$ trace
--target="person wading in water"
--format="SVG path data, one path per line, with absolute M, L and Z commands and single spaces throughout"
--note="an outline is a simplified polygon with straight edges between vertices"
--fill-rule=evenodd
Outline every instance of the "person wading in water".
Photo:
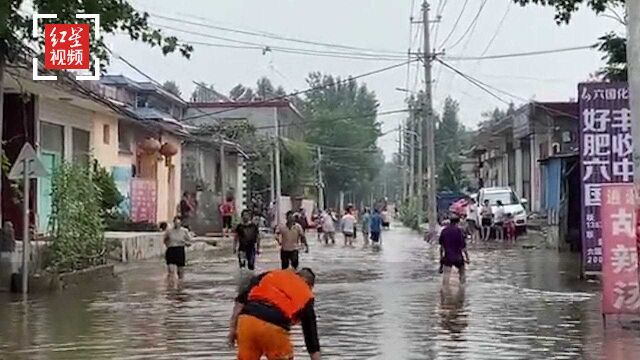
M 295 220 L 292 211 L 288 211 L 286 215 L 286 224 L 278 226 L 277 240 L 281 248 L 280 254 L 282 269 L 286 269 L 290 266 L 297 270 L 299 261 L 299 250 L 300 244 L 307 241 L 302 239 L 305 237 L 304 231 L 300 225 Z

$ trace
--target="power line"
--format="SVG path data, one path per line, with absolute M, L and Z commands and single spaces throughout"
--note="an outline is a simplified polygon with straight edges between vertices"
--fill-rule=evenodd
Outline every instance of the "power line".
M 368 60 L 397 60 L 404 59 L 405 56 L 376 53 L 365 53 L 338 51 L 319 50 L 268 45 L 210 34 L 204 33 L 152 22 L 151 25 L 164 29 L 175 31 L 207 38 L 225 41 L 244 45 L 242 46 L 235 46 L 232 48 L 258 50 L 264 53 L 273 51 L 298 54 L 330 57 L 345 58 Z M 201 42 L 181 39 L 181 41 L 186 43 L 200 45 L 219 47 L 230 47 L 222 44 Z
M 488 89 L 480 83 L 474 79 L 467 75 L 450 65 L 439 59 L 436 59 L 436 61 L 440 62 L 442 65 L 468 81 L 496 99 L 508 105 L 511 104 L 510 103 Z
M 310 56 L 335 58 L 342 59 L 364 60 L 371 61 L 397 61 L 403 59 L 404 57 L 357 56 L 355 55 L 336 55 L 318 52 L 311 52 L 304 50 L 298 50 L 267 47 L 249 46 L 236 46 L 205 42 L 181 39 L 181 42 L 192 45 L 198 45 L 212 47 L 216 47 L 258 50 L 264 54 L 268 52 L 275 52 L 293 54 Z
M 512 2 L 508 2 L 507 8 L 496 29 L 492 37 L 480 56 L 485 56 L 486 54 L 493 44 L 500 32 L 510 11 L 513 4 Z
M 251 31 L 226 27 L 212 24 L 210 21 L 202 22 L 197 22 L 150 12 L 150 14 L 154 17 L 174 22 L 218 30 L 252 36 L 262 37 L 276 40 L 300 43 L 310 45 L 322 46 L 330 48 L 336 48 L 353 51 L 353 50 L 369 52 L 383 53 L 399 55 L 403 53 L 401 52 L 386 50 L 378 50 L 340 44 L 315 41 L 296 38 L 264 32 Z M 190 17 L 202 20 L 204 19 L 194 16 L 190 16 Z
M 461 43 L 466 36 L 470 33 L 472 29 L 474 29 L 477 24 L 477 23 L 482 12 L 488 1 L 489 0 L 483 0 L 482 4 L 481 4 L 479 9 L 472 21 L 467 28 L 460 38 L 452 45 L 448 49 L 452 49 Z
M 568 52 L 581 50 L 592 49 L 597 47 L 596 43 L 592 45 L 588 45 L 547 50 L 534 51 L 517 53 L 502 54 L 485 56 L 474 57 L 454 56 L 443 56 L 442 60 L 461 61 L 470 61 L 481 60 L 500 59 L 507 58 L 522 57 L 542 55 L 548 54 Z
M 400 63 L 388 66 L 351 77 L 318 86 L 313 87 L 268 99 L 267 100 L 251 102 L 244 105 L 235 106 L 232 108 L 222 110 L 201 115 L 197 115 L 183 118 L 183 120 L 191 120 L 207 116 L 213 116 L 224 113 L 233 111 L 239 108 L 260 106 L 261 104 L 268 106 L 271 102 L 279 100 L 284 100 L 290 97 L 293 97 L 334 86 L 377 74 L 405 66 L 407 64 L 416 61 L 416 59 L 412 59 Z
M 457 28 L 466 9 L 468 4 L 469 0 L 465 0 L 462 9 L 459 14 L 451 30 L 448 35 L 447 35 L 443 41 L 440 46 L 440 48 L 442 48 L 452 36 Z
M 439 59 L 435 59 L 446 67 L 453 71 L 474 85 L 480 88 L 484 91 L 488 93 L 503 103 L 510 104 L 507 100 L 505 100 L 494 93 L 491 90 L 501 93 L 510 97 L 514 99 L 526 102 L 532 102 L 541 108 L 553 113 L 574 118 L 579 118 L 574 114 L 572 114 L 559 110 L 543 105 L 540 103 L 498 88 L 462 72 L 454 67 L 446 63 Z
M 383 111 L 379 111 L 371 113 L 363 114 L 358 114 L 340 117 L 332 118 L 318 118 L 311 120 L 306 120 L 301 122 L 288 124 L 283 124 L 278 126 L 278 128 L 285 128 L 291 126 L 296 126 L 301 124 L 305 124 L 319 122 L 330 122 L 343 120 L 360 119 L 364 119 L 373 117 L 384 116 L 401 113 L 407 112 L 410 110 L 405 108 L 406 109 L 400 109 Z M 253 127 L 257 130 L 271 129 L 275 128 L 275 125 L 266 125 L 265 126 Z

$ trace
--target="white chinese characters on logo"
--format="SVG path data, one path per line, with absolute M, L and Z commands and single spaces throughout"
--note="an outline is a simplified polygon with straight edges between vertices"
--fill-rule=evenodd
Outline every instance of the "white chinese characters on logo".
M 607 109 L 585 109 L 583 113 L 584 125 L 584 131 L 587 132 L 603 133 L 606 132 L 608 125 L 611 121 L 611 111 Z

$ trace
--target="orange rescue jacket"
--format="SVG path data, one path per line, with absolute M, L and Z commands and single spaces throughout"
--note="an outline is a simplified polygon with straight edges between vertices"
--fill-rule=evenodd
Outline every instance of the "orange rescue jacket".
M 276 307 L 292 322 L 296 322 L 295 314 L 304 308 L 310 300 L 314 297 L 311 289 L 305 281 L 293 271 L 289 270 L 276 270 L 268 272 L 254 288 L 250 292 L 248 297 L 249 301 L 254 301 L 266 303 Z

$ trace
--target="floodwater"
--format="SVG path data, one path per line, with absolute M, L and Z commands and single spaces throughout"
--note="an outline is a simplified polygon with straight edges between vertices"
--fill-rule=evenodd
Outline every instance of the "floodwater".
M 326 247 L 312 241 L 311 254 L 302 254 L 302 265 L 313 267 L 317 274 L 316 298 L 320 337 L 325 359 L 640 359 L 640 330 L 628 320 L 610 319 L 607 329 L 603 328 L 599 310 L 598 286 L 576 280 L 578 264 L 575 255 L 559 255 L 553 251 L 478 245 L 470 248 L 471 261 L 466 288 L 462 289 L 454 280 L 449 288 L 442 288 L 436 260 L 437 249 L 426 244 L 417 235 L 398 227 L 384 234 L 384 248 L 380 251 L 344 248 L 340 245 Z M 224 343 L 238 274 L 233 256 L 210 255 L 190 259 L 185 283 L 178 288 L 167 285 L 160 261 L 143 264 L 110 283 L 101 283 L 52 295 L 31 298 L 26 302 L 8 295 L 0 295 L 0 359 L 234 359 L 234 352 Z M 263 270 L 279 266 L 274 249 L 259 257 L 259 268 Z M 295 328 L 294 335 L 298 358 L 306 358 L 300 328 Z

